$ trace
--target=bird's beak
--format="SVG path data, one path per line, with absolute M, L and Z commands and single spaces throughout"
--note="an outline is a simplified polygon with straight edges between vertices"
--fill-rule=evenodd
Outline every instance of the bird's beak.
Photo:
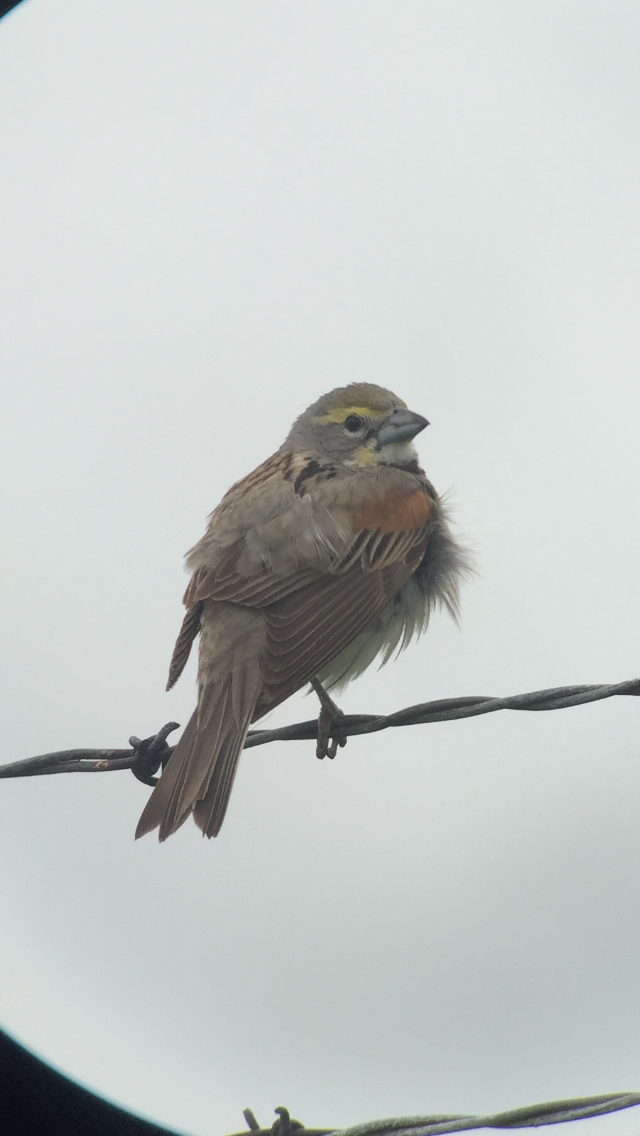
M 378 432 L 377 450 L 390 443 L 410 441 L 429 424 L 428 420 L 419 414 L 403 408 L 396 408 L 384 422 Z

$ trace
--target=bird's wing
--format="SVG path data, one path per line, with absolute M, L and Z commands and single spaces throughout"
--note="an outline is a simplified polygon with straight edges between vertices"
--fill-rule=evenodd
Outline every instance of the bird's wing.
M 263 693 L 254 716 L 258 717 L 300 687 L 380 614 L 416 568 L 425 551 L 434 504 L 417 477 L 388 469 L 376 478 L 369 473 L 334 480 L 321 469 L 303 479 L 298 466 L 306 459 L 288 454 L 287 463 L 280 452 L 229 492 L 212 519 L 209 531 L 190 556 L 195 570 L 184 598 L 188 609 L 172 660 L 170 680 L 173 684 L 184 665 L 192 641 L 198 633 L 201 605 L 207 601 L 223 601 L 264 610 L 267 617 L 267 654 Z
M 320 577 L 267 609 L 266 659 L 263 665 L 263 685 L 252 719 L 257 720 L 303 686 L 329 663 L 373 621 L 380 615 L 413 572 L 426 545 L 426 540 L 415 547 L 416 557 L 406 556 L 380 569 L 364 569 L 358 562 L 343 574 Z

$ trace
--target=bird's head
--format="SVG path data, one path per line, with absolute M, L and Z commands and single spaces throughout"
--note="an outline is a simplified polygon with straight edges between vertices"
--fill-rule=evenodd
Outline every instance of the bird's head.
M 329 392 L 308 408 L 295 422 L 285 443 L 296 451 L 310 451 L 354 469 L 371 468 L 381 464 L 406 464 L 415 460 L 417 455 L 412 443 L 414 437 L 428 425 L 428 419 L 408 409 L 405 403 L 390 391 L 376 385 L 367 383 L 355 383 Z

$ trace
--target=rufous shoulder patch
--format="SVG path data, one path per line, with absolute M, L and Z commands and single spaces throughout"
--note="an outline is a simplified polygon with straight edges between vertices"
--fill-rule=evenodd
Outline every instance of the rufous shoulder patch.
M 387 533 L 422 529 L 430 519 L 434 504 L 422 488 L 407 493 L 403 488 L 395 488 L 383 495 L 377 494 L 369 501 L 359 506 L 354 516 L 354 527 L 356 531 L 365 530 Z

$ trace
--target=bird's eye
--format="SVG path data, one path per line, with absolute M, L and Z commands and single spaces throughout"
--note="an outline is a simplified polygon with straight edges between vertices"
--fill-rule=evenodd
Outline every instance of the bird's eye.
M 345 418 L 344 423 L 345 429 L 351 433 L 355 433 L 359 431 L 363 424 L 363 419 L 358 415 L 354 414 L 350 414 Z

